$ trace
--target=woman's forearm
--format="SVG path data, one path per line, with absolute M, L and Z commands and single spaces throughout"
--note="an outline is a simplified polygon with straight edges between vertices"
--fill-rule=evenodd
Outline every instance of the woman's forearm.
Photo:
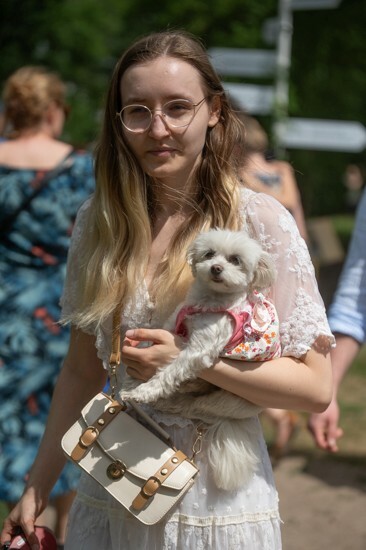
M 331 400 L 332 388 L 332 379 L 330 359 L 329 354 L 323 355 L 310 349 L 303 361 L 288 357 L 284 357 L 261 363 L 220 360 L 212 368 L 202 371 L 200 377 L 222 388 L 265 408 L 269 407 L 319 412 L 325 410 Z
M 336 346 L 331 353 L 333 373 L 334 387 L 335 396 L 337 394 L 340 384 L 351 365 L 358 354 L 361 344 L 356 340 L 350 336 L 341 334 L 335 334 L 336 340 Z

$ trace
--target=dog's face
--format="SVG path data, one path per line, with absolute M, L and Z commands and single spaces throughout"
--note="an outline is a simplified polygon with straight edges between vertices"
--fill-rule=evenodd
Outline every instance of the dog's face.
M 248 236 L 247 232 L 214 229 L 199 235 L 189 248 L 188 257 L 194 277 L 201 283 L 215 292 L 224 293 L 240 293 L 245 294 L 250 290 L 260 290 L 268 287 L 273 283 L 275 276 L 274 266 L 271 257 L 263 251 L 258 242 Z

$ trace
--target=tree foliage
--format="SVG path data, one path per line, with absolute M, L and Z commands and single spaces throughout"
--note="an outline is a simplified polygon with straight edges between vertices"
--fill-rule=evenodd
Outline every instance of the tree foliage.
M 278 0 L 214 0 L 162 0 L 158 3 L 153 0 L 39 0 L 1 0 L 0 41 L 2 60 L 0 67 L 0 80 L 1 84 L 17 68 L 26 64 L 40 64 L 57 71 L 68 84 L 72 114 L 66 128 L 65 137 L 78 145 L 94 141 L 99 131 L 99 123 L 105 90 L 115 61 L 130 42 L 145 33 L 166 29 L 183 28 L 201 37 L 207 47 L 272 48 L 263 42 L 261 29 L 265 20 L 276 15 Z M 352 120 L 357 120 L 366 125 L 366 43 L 364 36 L 366 17 L 366 3 L 355 0 L 342 0 L 338 9 L 330 10 L 294 11 L 293 50 L 290 77 L 290 116 Z M 291 150 L 287 154 L 296 171 L 308 214 L 319 214 L 341 211 L 343 207 L 342 174 L 347 162 L 365 163 L 365 154 L 341 154 Z M 271 126 L 271 117 L 260 120 L 268 130 Z

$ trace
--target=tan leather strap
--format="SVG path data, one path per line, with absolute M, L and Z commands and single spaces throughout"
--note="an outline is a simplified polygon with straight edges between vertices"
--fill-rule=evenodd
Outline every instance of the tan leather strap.
M 117 368 L 119 367 L 121 358 L 120 347 L 120 331 L 121 317 L 122 307 L 120 303 L 116 308 L 113 315 L 112 336 L 112 348 L 109 360 L 108 374 L 109 378 L 110 388 L 111 397 L 114 398 L 116 393 L 117 383 Z
M 100 434 L 116 416 L 121 411 L 125 410 L 126 406 L 116 401 L 111 401 L 111 403 L 108 407 L 93 423 L 86 428 L 80 437 L 78 442 L 71 453 L 71 457 L 75 462 L 79 462 L 88 452 L 98 438 Z
M 172 473 L 187 457 L 183 452 L 178 450 L 164 464 L 154 475 L 149 478 L 141 489 L 140 493 L 134 499 L 131 506 L 134 510 L 141 510 L 147 503 L 149 499 L 155 495 L 164 482 Z
M 120 363 L 120 326 L 121 308 L 120 304 L 115 310 L 113 316 L 112 340 L 112 349 L 109 361 L 110 365 L 118 366 Z

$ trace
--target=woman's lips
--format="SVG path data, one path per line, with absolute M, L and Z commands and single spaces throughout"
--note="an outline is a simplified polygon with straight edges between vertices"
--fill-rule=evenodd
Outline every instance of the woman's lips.
M 175 149 L 171 148 L 163 148 L 159 149 L 154 149 L 149 151 L 149 154 L 159 157 L 167 157 L 172 155 L 175 151 Z

